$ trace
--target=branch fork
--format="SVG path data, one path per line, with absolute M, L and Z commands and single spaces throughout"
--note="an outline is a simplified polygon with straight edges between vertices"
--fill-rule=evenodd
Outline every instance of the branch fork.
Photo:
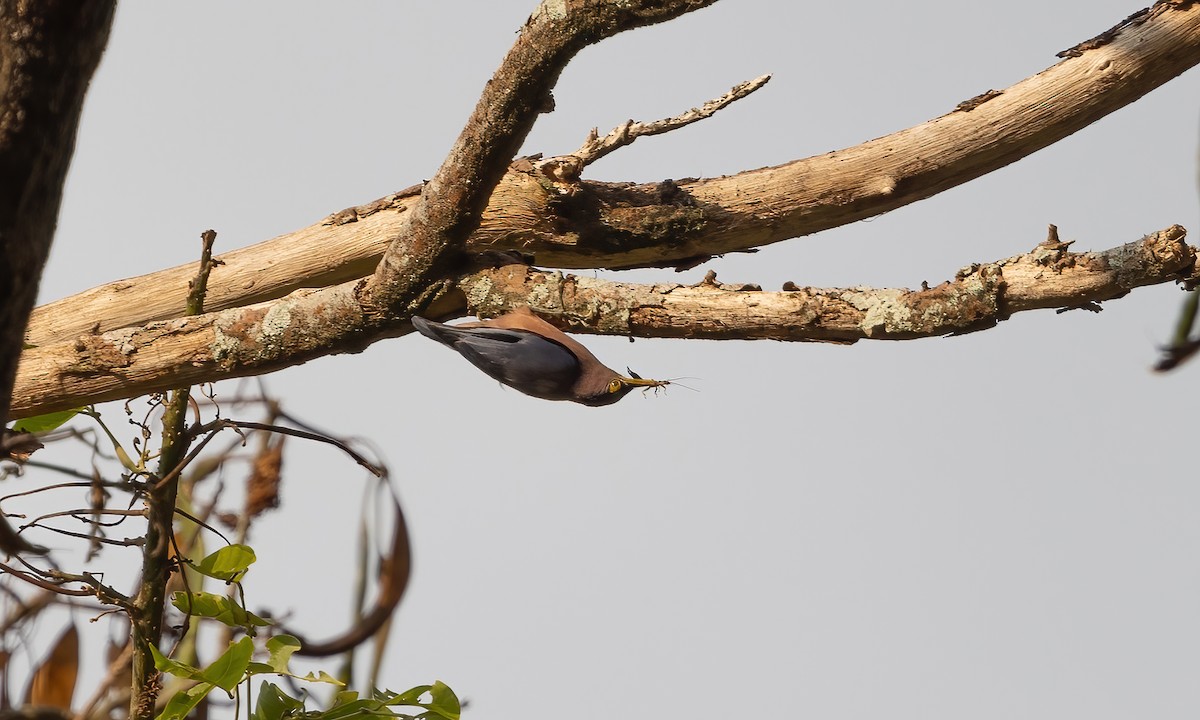
M 766 74 L 751 80 L 740 83 L 723 95 L 678 115 L 650 122 L 641 122 L 630 119 L 614 128 L 603 138 L 599 137 L 597 128 L 592 129 L 582 145 L 572 153 L 543 160 L 535 165 L 540 172 L 558 183 L 573 183 L 579 179 L 584 168 L 611 153 L 634 142 L 641 137 L 666 133 L 710 117 L 720 110 L 765 86 L 772 76 Z
M 985 174 L 1055 142 L 1200 63 L 1200 3 L 1159 3 L 1138 22 L 1117 27 L 1103 42 L 991 96 L 968 112 L 957 111 L 853 148 L 728 177 L 636 185 L 573 180 L 587 163 L 645 133 L 694 121 L 761 87 L 760 77 L 695 110 L 657 123 L 624 123 L 604 137 L 590 136 L 557 176 L 540 174 L 511 159 L 561 70 L 579 48 L 622 29 L 669 19 L 709 1 L 549 3 L 533 15 L 493 79 L 443 169 L 416 194 L 415 187 L 256 247 L 223 254 L 205 300 L 206 314 L 184 319 L 183 299 L 191 266 L 111 284 L 41 308 L 32 317 L 14 396 L 17 417 L 188 384 L 261 374 L 327 354 L 359 351 L 371 342 L 408 333 L 411 313 L 443 319 L 488 305 L 477 300 L 494 274 L 469 274 L 453 288 L 465 255 L 516 249 L 541 266 L 572 268 L 663 267 L 751 249 L 877 215 Z M 649 294 L 643 285 L 589 286 L 598 298 L 626 288 L 625 316 L 581 313 L 578 330 L 627 334 L 849 342 L 866 337 L 916 337 L 964 331 L 971 317 L 877 332 L 862 325 L 862 298 L 843 290 L 754 294 L 755 307 L 746 308 L 747 293 L 727 295 L 704 288 Z M 1003 302 L 981 312 L 984 318 L 1040 307 L 1073 307 L 1116 297 L 1141 284 L 1172 281 L 1193 271 L 1195 251 L 1183 243 L 1179 227 L 1174 240 L 1082 254 L 1042 247 L 1039 260 L 1002 263 Z M 488 302 L 536 305 L 546 280 L 534 273 L 523 297 L 506 291 Z M 587 279 L 566 278 L 562 289 L 583 289 Z M 820 321 L 796 323 L 796 313 L 818 313 Z M 681 302 L 688 293 L 706 293 L 706 302 Z M 1040 112 L 1052 101 L 1057 112 Z

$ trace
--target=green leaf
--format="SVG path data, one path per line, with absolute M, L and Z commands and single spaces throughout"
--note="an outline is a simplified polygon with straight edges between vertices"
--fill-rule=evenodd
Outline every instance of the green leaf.
M 281 720 L 287 714 L 294 714 L 304 709 L 304 701 L 290 696 L 285 693 L 276 685 L 263 681 L 259 689 L 255 708 L 250 720 Z
M 219 658 L 206 668 L 201 669 L 167 658 L 157 648 L 150 646 L 156 669 L 180 678 L 201 681 L 201 684 L 209 686 L 205 694 L 214 687 L 219 687 L 230 693 L 242 679 L 253 652 L 253 641 L 248 637 L 244 637 L 237 642 L 232 644 Z M 184 710 L 184 714 L 193 707 L 194 703 Z
M 315 675 L 311 671 L 304 676 L 300 676 L 288 673 L 290 677 L 309 682 L 317 682 L 341 686 L 345 686 L 346 683 L 331 675 L 324 671 L 318 671 Z
M 391 694 L 387 701 L 387 705 L 399 705 L 418 706 L 421 696 L 432 690 L 433 686 L 429 685 L 420 685 L 398 694 Z
M 177 592 L 172 595 L 171 602 L 174 607 L 187 614 L 194 616 L 211 618 L 233 627 L 243 627 L 251 630 L 255 627 L 268 626 L 273 623 L 245 610 L 225 596 L 204 592 Z
M 461 705 L 456 695 L 447 685 L 440 681 L 435 681 L 429 692 L 432 699 L 427 703 L 419 703 L 419 705 L 447 720 L 459 720 L 461 713 Z
M 177 693 L 169 700 L 161 713 L 157 716 L 157 720 L 182 720 L 213 690 L 214 686 L 203 682 L 192 687 Z
M 248 637 L 243 637 L 238 641 L 234 643 L 215 661 L 203 670 L 203 680 L 231 693 L 236 686 L 240 683 L 244 676 L 254 650 L 253 641 Z
M 162 655 L 158 648 L 151 644 L 150 648 L 156 669 L 161 672 L 165 672 L 177 677 L 185 679 L 203 680 L 203 672 L 199 669 L 189 665 L 168 658 Z
M 341 720 L 341 718 L 360 718 L 369 713 L 374 714 L 379 708 L 379 702 L 368 699 L 360 699 L 357 692 L 351 691 L 344 691 L 337 694 L 333 706 L 321 714 L 322 720 Z
M 351 690 L 344 690 L 336 693 L 330 706 L 332 708 L 339 708 L 346 704 L 359 701 L 359 695 L 357 691 Z
M 300 641 L 295 637 L 288 635 L 278 635 L 267 640 L 266 645 L 269 655 L 267 662 L 250 662 L 247 667 L 247 672 L 252 675 L 265 674 L 278 674 L 309 682 L 319 682 L 331 684 L 338 686 L 345 686 L 343 682 L 322 671 L 315 674 L 311 672 L 303 676 L 293 673 L 288 667 L 291 656 L 301 647 Z
M 228 582 L 234 582 L 240 580 L 249 566 L 255 562 L 256 558 L 253 549 L 246 545 L 234 544 L 217 550 L 193 566 L 197 571 L 207 576 Z
M 289 673 L 288 664 L 293 653 L 300 649 L 302 643 L 292 635 L 280 635 L 271 638 L 265 643 L 269 654 L 268 664 L 278 673 Z
M 461 704 L 453 691 L 444 683 L 437 681 L 432 685 L 423 685 L 414 687 L 402 693 L 387 693 L 382 696 L 384 706 L 415 706 L 424 708 L 428 711 L 416 717 L 425 718 L 436 718 L 440 720 L 459 720 L 461 713 Z M 420 699 L 428 694 L 429 699 L 426 703 Z
M 44 433 L 59 427 L 67 422 L 80 412 L 82 408 L 78 408 L 69 410 L 49 413 L 19 420 L 13 424 L 12 430 L 16 432 L 39 433 Z
M 357 692 L 346 690 L 336 694 L 329 710 L 311 716 L 327 720 L 339 720 L 372 716 L 400 718 L 427 718 L 433 720 L 459 720 L 462 707 L 452 690 L 442 682 L 433 684 L 418 686 L 399 694 L 388 691 L 374 691 L 371 698 L 360 698 Z M 415 716 L 394 710 L 398 706 L 421 707 L 427 711 Z M 430 697 L 428 702 L 419 701 L 424 696 Z M 276 720 L 264 717 L 251 720 Z

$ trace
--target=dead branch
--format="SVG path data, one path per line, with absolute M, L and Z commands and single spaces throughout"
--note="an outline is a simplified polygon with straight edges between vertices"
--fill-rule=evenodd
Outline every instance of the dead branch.
M 94 595 L 94 591 L 87 589 L 71 589 L 63 587 L 58 583 L 43 579 L 33 572 L 26 572 L 0 562 L 0 571 L 24 581 L 30 584 L 59 595 L 86 597 Z
M 514 249 L 532 256 L 538 265 L 567 268 L 671 266 L 817 232 L 879 214 L 946 190 L 1013 162 L 1063 138 L 1135 100 L 1200 62 L 1200 3 L 1159 3 L 1132 23 L 1124 23 L 1057 64 L 1002 91 L 990 91 L 927 123 L 844 150 L 729 177 L 635 185 L 597 182 L 555 183 L 527 162 L 510 169 L 497 186 L 467 249 Z M 205 305 L 211 310 L 241 307 L 282 297 L 301 288 L 327 287 L 369 275 L 391 240 L 399 234 L 421 188 L 415 187 L 333 214 L 313 226 L 220 256 L 225 265 L 213 277 Z M 101 286 L 34 310 L 27 340 L 40 347 L 93 331 L 102 332 L 181 316 L 191 264 Z
M 1124 246 L 1100 252 L 1072 253 L 1061 243 L 1044 244 L 1026 254 L 995 262 L 973 264 L 954 280 L 926 290 L 789 288 L 781 292 L 763 292 L 755 286 L 654 284 L 638 285 L 534 270 L 522 264 L 481 271 L 459 280 L 460 293 L 451 293 L 429 308 L 430 317 L 447 318 L 472 310 L 491 317 L 521 304 L 564 316 L 558 323 L 573 331 L 655 337 L 851 342 L 861 339 L 911 339 L 982 329 L 1023 310 L 1075 307 L 1123 296 L 1132 288 L 1175 281 L 1193 274 L 1197 250 L 1184 242 L 1186 230 L 1176 225 Z M 338 308 L 322 305 L 319 323 L 287 323 L 295 307 L 313 308 L 329 295 L 330 289 L 296 294 L 271 303 L 123 329 L 26 351 L 13 402 L 14 412 L 30 415 L 159 391 L 181 381 L 194 383 L 259 374 L 315 354 L 314 347 L 328 352 L 350 352 L 360 346 L 337 340 L 344 331 Z M 395 319 L 361 342 L 408 333 L 411 325 Z M 354 283 L 332 289 L 349 294 Z
M 297 437 L 308 440 L 330 444 L 343 452 L 378 479 L 386 477 L 386 468 L 371 462 L 349 445 L 346 441 L 324 434 L 274 424 L 231 420 L 218 420 L 223 426 L 249 430 L 259 430 L 280 435 Z
M 718 284 L 713 274 L 697 285 L 664 284 L 638 285 L 534 270 L 524 265 L 511 265 L 469 276 L 460 285 L 472 310 L 484 316 L 497 315 L 526 303 L 550 321 L 574 332 L 700 339 L 763 339 L 849 343 L 864 339 L 901 340 L 966 333 L 988 328 L 1018 312 L 1038 309 L 1086 307 L 1127 294 L 1132 288 L 1181 279 L 1194 273 L 1197 251 L 1184 243 L 1185 229 L 1175 225 L 1123 246 L 1100 252 L 1074 253 L 1051 232 L 1051 237 L 1030 252 L 991 263 L 974 263 L 960 270 L 953 280 L 919 290 L 862 288 L 804 288 L 788 283 L 781 292 L 766 292 L 751 284 Z
M 552 89 L 569 61 L 584 47 L 633 28 L 665 21 L 710 4 L 716 0 L 635 0 L 624 2 L 567 4 L 545 1 L 534 10 L 498 69 L 486 85 L 471 116 L 436 174 L 426 184 L 398 231 L 388 240 L 388 247 L 370 279 L 355 292 L 370 319 L 399 308 L 404 315 L 426 307 L 440 292 L 448 288 L 452 264 L 479 223 L 490 196 L 533 126 L 538 115 L 553 109 Z M 417 300 L 414 307 L 405 310 L 399 307 Z
M 651 122 L 637 122 L 631 119 L 613 129 L 603 138 L 599 138 L 597 129 L 593 128 L 582 146 L 569 155 L 547 159 L 536 163 L 535 168 L 559 182 L 572 182 L 578 179 L 584 168 L 616 150 L 631 144 L 641 137 L 661 134 L 681 128 L 709 117 L 732 103 L 749 95 L 764 86 L 770 79 L 771 75 L 765 75 L 739 84 L 722 96 L 709 101 L 699 108 L 693 108 L 679 115 Z

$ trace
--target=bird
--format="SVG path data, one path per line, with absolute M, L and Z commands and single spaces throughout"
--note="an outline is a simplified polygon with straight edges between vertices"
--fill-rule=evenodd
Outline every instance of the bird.
M 417 332 L 456 351 L 483 372 L 505 385 L 536 398 L 559 401 L 571 401 L 591 407 L 605 406 L 617 402 L 636 387 L 663 387 L 670 382 L 642 378 L 627 368 L 630 376 L 624 376 L 605 366 L 584 346 L 535 314 L 526 306 L 522 306 L 493 319 L 448 326 L 416 316 L 410 319 Z

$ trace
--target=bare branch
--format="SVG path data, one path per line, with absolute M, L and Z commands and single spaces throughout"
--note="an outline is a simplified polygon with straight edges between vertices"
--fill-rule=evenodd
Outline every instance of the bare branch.
M 377 478 L 383 478 L 387 476 L 386 468 L 369 461 L 362 455 L 349 446 L 347 442 L 325 434 L 292 428 L 280 425 L 254 422 L 229 420 L 217 421 L 231 427 L 253 430 L 258 430 L 310 440 L 329 444 L 339 449 Z
M 26 572 L 0 562 L 0 572 L 5 573 L 48 591 L 61 595 L 87 597 L 95 594 L 91 589 L 71 589 L 63 587 L 52 581 L 42 579 L 32 572 Z
M 535 164 L 544 173 L 551 174 L 559 181 L 572 181 L 577 179 L 584 168 L 614 151 L 631 144 L 640 137 L 660 134 L 675 130 L 709 117 L 736 101 L 749 95 L 762 87 L 771 79 L 771 75 L 763 75 L 755 79 L 738 84 L 721 97 L 709 101 L 699 108 L 695 108 L 676 116 L 646 123 L 629 120 L 613 129 L 603 138 L 599 138 L 597 129 L 593 128 L 582 146 L 569 155 L 541 161 Z
M 550 89 L 567 62 L 579 49 L 624 30 L 666 20 L 709 4 L 716 0 L 626 0 L 580 4 L 544 3 L 531 18 L 485 91 L 470 121 L 434 179 L 428 183 L 402 225 L 389 234 L 390 247 L 371 277 L 363 282 L 332 287 L 273 307 L 269 317 L 252 309 L 232 315 L 182 319 L 159 329 L 175 336 L 185 332 L 205 346 L 187 361 L 177 355 L 177 385 L 201 377 L 194 370 L 221 367 L 242 375 L 257 374 L 337 351 L 357 350 L 395 330 L 414 309 L 425 311 L 453 280 L 452 261 L 476 224 L 490 194 L 539 112 L 549 109 Z M 134 345 L 112 346 L 99 335 L 78 337 L 76 347 L 90 358 L 66 368 L 67 376 L 122 377 L 137 360 L 131 357 Z
M 81 533 L 44 525 L 37 521 L 32 521 L 24 527 L 39 527 L 63 535 L 79 539 L 85 539 L 98 544 L 123 547 L 142 547 L 146 544 L 141 536 L 131 538 L 117 539 L 96 536 L 95 533 Z
M 762 292 L 751 286 L 657 284 L 639 285 L 542 272 L 518 265 L 475 273 L 458 282 L 463 294 L 451 293 L 429 309 L 430 317 L 460 316 L 469 308 L 493 316 L 519 304 L 575 317 L 570 330 L 643 336 L 847 342 L 863 339 L 904 339 L 970 331 L 1000 321 L 1015 312 L 1040 308 L 1074 307 L 1119 297 L 1135 287 L 1179 280 L 1194 273 L 1196 249 L 1184 243 L 1185 229 L 1175 225 L 1134 243 L 1102 252 L 1078 253 L 1044 245 L 1027 254 L 996 262 L 972 265 L 951 282 L 927 290 L 790 288 L 783 292 Z M 258 374 L 315 354 L 313 348 L 345 352 L 356 347 L 331 343 L 345 330 L 338 308 L 325 303 L 331 291 L 351 293 L 353 283 L 307 294 L 299 293 L 269 304 L 129 328 L 26 351 L 12 407 L 27 416 L 158 391 L 182 381 L 194 383 Z M 320 323 L 283 326 L 275 319 L 302 315 L 312 307 L 320 307 Z M 405 334 L 412 328 L 406 321 L 394 320 L 363 341 Z
M 626 30 L 665 21 L 710 4 L 716 0 L 635 0 L 577 3 L 546 0 L 535 10 L 481 95 L 474 112 L 436 174 L 424 186 L 415 206 L 405 216 L 406 223 L 392 238 L 372 277 L 358 292 L 371 317 L 416 299 L 421 310 L 434 298 L 439 288 L 448 290 L 451 262 L 465 248 L 468 236 L 477 229 L 489 199 L 540 113 L 553 110 L 552 90 L 563 69 L 579 50 Z
M 533 256 L 541 266 L 575 268 L 678 265 L 716 254 L 743 250 L 835 227 L 888 211 L 963 183 L 1033 153 L 1132 102 L 1200 62 L 1200 3 L 1158 3 L 1133 25 L 1122 25 L 1101 44 L 1092 43 L 1067 59 L 1004 90 L 981 94 L 948 114 L 907 130 L 842 151 L 723 178 L 637 185 L 584 182 L 546 186 L 546 176 L 531 169 L 511 169 L 498 184 L 467 249 L 513 249 Z M 415 204 L 419 186 L 331 215 L 316 225 L 220 256 L 226 265 L 214 274 L 205 305 L 212 311 L 277 299 L 302 288 L 327 287 L 368 275 L 378 263 L 389 241 L 404 231 L 405 215 Z M 67 340 L 92 331 L 102 332 L 181 316 L 191 264 L 105 285 L 34 310 L 27 341 L 39 346 Z
M 764 339 L 850 343 L 863 339 L 901 340 L 970 332 L 991 327 L 1015 313 L 1035 309 L 1081 307 L 1122 296 L 1135 287 L 1181 279 L 1195 271 L 1196 250 L 1184 243 L 1185 230 L 1176 225 L 1149 235 L 1136 242 L 1101 252 L 1069 253 L 1069 244 L 1048 240 L 1029 253 L 990 263 L 975 263 L 961 270 L 953 280 L 919 290 L 855 288 L 831 289 L 797 287 L 790 283 L 780 292 L 763 292 L 758 286 L 717 284 L 714 274 L 694 287 L 675 284 L 638 285 L 538 271 L 520 264 L 471 275 L 460 284 L 472 309 L 483 316 L 494 316 L 526 303 L 552 322 L 576 332 L 661 337 L 712 339 Z
M 113 588 L 101 582 L 94 574 L 85 572 L 80 574 L 68 573 L 53 569 L 48 571 L 38 571 L 44 576 L 62 583 L 80 583 L 93 589 L 89 593 L 95 595 L 100 602 L 106 605 L 114 605 L 128 611 L 134 608 L 131 599 Z M 76 594 L 65 592 L 61 594 Z

